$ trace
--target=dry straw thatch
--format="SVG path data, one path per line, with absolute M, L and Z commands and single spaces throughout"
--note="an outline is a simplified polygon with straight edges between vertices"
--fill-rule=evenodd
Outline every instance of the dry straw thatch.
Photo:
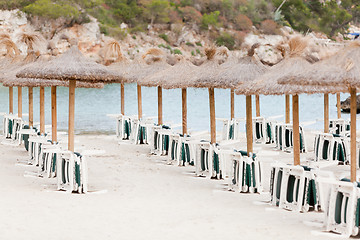
M 141 59 L 138 59 L 132 62 L 125 76 L 128 81 L 141 83 L 141 81 L 147 77 L 157 73 L 170 67 L 172 65 L 169 65 L 166 61 L 166 57 L 164 53 L 164 52 L 159 49 L 155 48 L 151 48 L 143 55 Z
M 196 68 L 196 71 L 193 72 L 190 80 L 188 80 L 192 87 L 199 88 L 227 88 L 219 82 L 217 77 L 220 70 L 220 64 L 224 64 L 228 58 L 229 54 L 227 48 L 223 47 L 224 48 L 209 48 L 205 49 L 205 52 L 207 59 L 203 64 Z
M 126 78 L 130 81 L 135 82 L 135 81 L 141 84 L 141 81 L 147 77 L 157 73 L 166 69 L 167 68 L 171 67 L 172 66 L 163 61 L 159 61 L 161 62 L 155 62 L 149 65 L 148 64 L 144 64 L 140 62 L 132 64 L 132 66 L 128 73 L 126 74 Z
M 234 56 L 230 56 L 225 63 L 220 65 L 215 61 L 209 61 L 200 66 L 201 71 L 194 83 L 194 87 L 220 88 L 233 89 L 239 84 L 243 82 L 251 81 L 258 76 L 263 74 L 267 71 L 267 67 L 254 58 L 254 50 L 260 45 L 254 44 L 248 52 L 247 56 L 240 59 Z M 221 53 L 217 55 L 223 56 L 227 58 L 229 54 L 221 54 Z
M 58 86 L 67 87 L 69 86 L 69 82 L 65 81 L 54 80 L 40 79 L 33 79 L 18 78 L 14 79 L 11 79 L 3 81 L 3 86 L 8 87 L 47 87 Z M 103 88 L 105 84 L 101 83 L 95 83 L 81 82 L 77 82 L 76 85 L 77 88 Z
M 85 57 L 79 50 L 77 46 L 73 46 L 66 52 L 60 56 L 54 59 L 44 63 L 32 65 L 18 72 L 17 77 L 24 78 L 33 78 L 61 80 L 65 81 L 69 80 L 73 80 L 91 82 L 105 82 L 118 81 L 124 77 L 121 73 L 112 71 L 104 66 L 97 63 Z
M 140 58 L 130 61 L 123 58 L 121 61 L 111 64 L 107 69 L 121 73 L 124 77 L 118 81 L 114 81 L 120 83 L 131 83 L 140 81 L 142 82 L 144 78 L 148 78 L 147 77 L 163 70 L 171 66 L 166 62 L 166 58 L 163 52 L 159 49 L 155 48 L 151 48 Z
M 160 86 L 166 89 L 181 88 L 186 88 L 192 86 L 192 78 L 195 73 L 199 67 L 195 66 L 190 62 L 183 58 L 175 65 L 167 68 L 157 73 L 138 81 L 139 85 L 151 87 Z
M 360 55 L 360 41 L 355 41 L 342 50 L 327 59 L 321 61 L 316 63 L 310 68 L 306 71 L 300 72 L 300 71 L 292 73 L 288 78 L 280 78 L 278 82 L 281 84 L 311 85 L 311 87 L 318 86 L 329 86 L 334 88 L 338 86 L 341 87 L 360 87 L 360 61 L 359 63 Z
M 298 72 L 305 71 L 311 67 L 311 64 L 304 59 L 301 55 L 306 47 L 307 40 L 299 37 L 295 37 L 290 39 L 288 44 L 290 48 L 288 56 L 282 61 L 276 65 L 272 67 L 269 71 L 255 79 L 254 81 L 249 81 L 244 83 L 238 86 L 236 90 L 236 94 L 249 95 L 275 95 L 298 94 L 305 93 L 309 94 L 320 93 L 335 93 L 339 91 L 346 91 L 346 89 L 340 88 L 308 87 L 299 86 L 293 85 L 284 85 L 278 84 L 278 80 L 282 78 L 286 78 L 294 72 Z
M 38 64 L 46 63 L 48 59 L 44 57 L 38 58 L 33 58 L 34 61 L 27 63 L 24 61 L 9 65 L 7 69 L 0 74 L 0 82 L 3 82 L 3 85 L 7 87 L 41 87 L 61 86 L 68 87 L 69 83 L 70 82 L 64 81 L 41 79 L 17 78 L 16 73 L 27 67 L 31 67 L 31 65 Z M 75 87 L 84 88 L 103 88 L 103 83 L 98 83 L 78 82 Z
M 128 60 L 124 58 L 122 58 L 122 60 L 118 62 L 113 63 L 107 67 L 110 71 L 119 72 L 117 73 L 122 74 L 123 78 L 110 82 L 113 83 L 130 83 L 134 82 L 134 79 L 131 80 L 127 78 L 127 76 L 128 72 L 133 68 L 132 64 L 134 64 L 133 62 Z

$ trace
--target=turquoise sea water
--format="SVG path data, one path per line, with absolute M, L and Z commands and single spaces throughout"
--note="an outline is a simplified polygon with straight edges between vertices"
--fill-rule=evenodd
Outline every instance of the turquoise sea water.
M 75 124 L 76 133 L 92 133 L 96 132 L 101 133 L 111 134 L 115 133 L 115 120 L 106 116 L 106 114 L 116 114 L 120 113 L 120 84 L 106 85 L 104 89 L 76 89 Z M 187 92 L 188 112 L 188 128 L 197 131 L 209 130 L 209 101 L 207 89 L 197 89 L 189 88 Z M 165 123 L 181 123 L 181 89 L 174 89 L 172 90 L 163 90 L 163 118 Z M 311 121 L 317 119 L 323 119 L 323 95 L 300 95 L 299 99 L 300 105 L 300 122 Z M 285 96 L 260 96 L 261 114 L 263 116 L 284 115 Z M 67 130 L 68 114 L 68 89 L 64 87 L 58 87 L 57 101 L 58 105 L 58 130 Z M 216 117 L 223 118 L 230 118 L 230 90 L 219 89 L 215 89 L 215 101 Z M 157 88 L 142 87 L 143 111 L 143 116 L 157 116 Z M 137 105 L 136 84 L 127 84 L 125 87 L 125 113 L 128 115 L 137 115 Z M 245 96 L 235 96 L 235 117 L 245 117 Z M 0 112 L 8 112 L 8 88 L 4 87 L 0 87 Z M 51 117 L 50 88 L 46 88 L 45 93 L 46 105 L 45 103 L 46 118 L 46 124 L 51 124 Z M 39 88 L 34 88 L 34 121 L 39 121 Z M 336 95 L 329 95 L 330 109 L 330 118 L 336 118 Z M 23 112 L 28 114 L 28 93 L 27 88 L 23 88 Z M 323 122 L 317 122 L 317 123 L 306 127 L 309 129 L 323 129 Z M 17 112 L 17 89 L 14 87 L 14 112 Z M 346 94 L 341 94 L 341 100 L 344 100 L 350 95 Z M 255 99 L 253 96 L 253 111 L 255 116 Z M 343 114 L 343 118 L 349 118 L 349 114 Z M 221 129 L 221 123 L 217 122 L 218 129 Z M 277 119 L 282 121 L 285 117 Z

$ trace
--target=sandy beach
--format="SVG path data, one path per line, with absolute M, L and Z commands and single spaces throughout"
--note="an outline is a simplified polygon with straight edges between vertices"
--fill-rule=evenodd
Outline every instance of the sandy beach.
M 88 149 L 103 149 L 107 152 L 102 156 L 88 157 L 89 177 L 89 194 L 72 194 L 56 191 L 56 179 L 41 178 L 35 176 L 38 170 L 35 166 L 24 165 L 24 161 L 28 159 L 27 152 L 21 147 L 0 145 L 0 179 L 2 183 L 0 187 L 1 194 L 0 203 L 0 239 L 147 239 L 313 239 L 330 239 L 338 236 L 320 233 L 324 214 L 319 212 L 299 213 L 288 211 L 272 206 L 268 203 L 270 198 L 268 193 L 258 194 L 244 194 L 228 191 L 225 180 L 211 180 L 207 178 L 195 177 L 193 166 L 182 167 L 167 164 L 166 157 L 151 156 L 149 145 L 118 144 L 115 136 L 103 135 L 77 135 L 78 146 Z M 290 160 L 292 154 L 286 154 Z M 264 182 L 265 191 L 268 182 Z

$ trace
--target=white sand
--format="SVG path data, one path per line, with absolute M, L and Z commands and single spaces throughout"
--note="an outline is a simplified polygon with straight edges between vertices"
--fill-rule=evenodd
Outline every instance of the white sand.
M 0 146 L 1 159 L 0 164 L 0 239 L 49 239 L 53 240 L 76 239 L 168 239 L 287 239 L 330 239 L 326 236 L 316 236 L 312 231 L 320 232 L 322 228 L 311 222 L 320 223 L 323 219 L 323 212 L 298 213 L 283 210 L 265 203 L 269 198 L 269 194 L 243 194 L 226 191 L 225 181 L 194 177 L 194 167 L 178 167 L 174 165 L 166 165 L 164 157 L 148 156 L 149 146 L 119 145 L 113 136 L 75 136 L 87 149 L 106 149 L 106 157 L 88 157 L 90 189 L 93 193 L 85 195 L 56 192 L 56 179 L 52 179 L 24 176 L 25 172 L 37 172 L 36 167 L 16 164 L 29 158 L 23 147 Z

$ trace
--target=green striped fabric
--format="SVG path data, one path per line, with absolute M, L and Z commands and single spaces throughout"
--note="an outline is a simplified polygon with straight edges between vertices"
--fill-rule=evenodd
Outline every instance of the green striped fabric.
M 10 135 L 12 134 L 13 124 L 13 120 L 9 119 L 8 130 L 8 131 Z

